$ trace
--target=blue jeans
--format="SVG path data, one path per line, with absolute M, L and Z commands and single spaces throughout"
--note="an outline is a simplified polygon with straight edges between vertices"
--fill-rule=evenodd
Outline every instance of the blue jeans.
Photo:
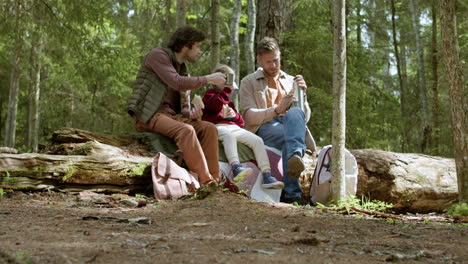
M 306 146 L 305 145 L 306 121 L 303 111 L 296 107 L 292 107 L 284 116 L 280 116 L 264 124 L 258 129 L 257 134 L 259 136 L 263 139 L 264 144 L 282 151 L 283 173 L 284 185 L 285 183 L 284 192 L 284 198 L 300 198 L 302 193 L 299 178 L 291 178 L 286 176 L 288 159 L 295 153 L 299 153 L 301 157 L 304 155 Z

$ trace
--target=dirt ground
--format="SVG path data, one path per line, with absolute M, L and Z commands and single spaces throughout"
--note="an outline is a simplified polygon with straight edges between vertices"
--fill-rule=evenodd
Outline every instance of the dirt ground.
M 242 196 L 218 188 L 205 198 L 156 202 L 151 199 L 137 199 L 147 205 L 135 207 L 126 199 L 108 195 L 78 194 L 74 195 L 51 192 L 24 193 L 20 192 L 8 193 L 0 198 L 0 263 L 245 263 L 383 263 L 388 262 L 411 263 L 468 263 L 468 226 L 454 223 L 450 219 L 433 221 L 428 218 L 424 221 L 374 218 L 364 215 L 348 215 L 338 212 L 313 207 L 293 206 L 280 203 L 275 205 L 259 203 Z

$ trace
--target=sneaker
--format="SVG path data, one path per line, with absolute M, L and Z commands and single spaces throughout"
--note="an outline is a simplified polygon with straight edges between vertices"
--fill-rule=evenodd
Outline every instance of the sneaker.
M 241 166 L 243 165 L 238 164 L 234 164 L 232 167 L 233 177 L 233 181 L 237 183 L 242 181 L 253 173 L 253 169 L 249 168 L 245 168 Z
M 271 172 L 264 172 L 263 174 L 262 172 L 263 179 L 262 188 L 269 189 L 280 189 L 284 188 L 284 183 L 280 181 L 276 180 L 276 179 L 272 174 Z
M 301 197 L 292 197 L 290 198 L 282 197 L 280 201 L 281 202 L 290 204 L 294 204 L 302 206 L 310 205 L 308 206 L 317 206 L 312 202 L 307 200 Z
M 294 154 L 289 158 L 287 166 L 287 171 L 286 175 L 291 178 L 298 178 L 303 171 L 305 170 L 305 166 L 301 156 L 296 153 L 297 154 Z

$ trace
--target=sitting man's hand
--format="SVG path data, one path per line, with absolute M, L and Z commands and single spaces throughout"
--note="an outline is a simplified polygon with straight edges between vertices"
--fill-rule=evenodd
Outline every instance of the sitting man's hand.
M 303 89 L 305 95 L 307 88 L 307 86 L 305 81 L 304 80 L 302 75 L 296 75 L 294 79 L 298 86 L 299 87 Z
M 293 102 L 294 98 L 294 96 L 289 94 L 284 96 L 283 96 L 279 103 L 276 107 L 275 112 L 278 114 L 285 114 L 290 107 Z
M 210 75 L 206 75 L 207 80 L 209 84 L 220 85 L 222 85 L 226 83 L 226 77 L 223 73 L 217 72 L 211 74 Z
M 196 120 L 197 119 L 201 117 L 202 117 L 203 113 L 202 109 L 200 105 L 196 104 L 193 109 L 191 109 L 190 115 L 190 119 Z

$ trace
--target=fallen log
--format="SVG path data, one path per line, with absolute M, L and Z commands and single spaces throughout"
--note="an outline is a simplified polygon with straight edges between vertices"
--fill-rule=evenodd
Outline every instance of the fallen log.
M 135 185 L 136 189 L 143 189 L 150 185 L 151 182 L 150 169 L 152 158 L 146 157 L 109 155 L 79 156 L 52 155 L 32 153 L 24 154 L 0 154 L 0 185 L 2 188 L 25 189 L 43 189 L 53 187 L 66 189 L 74 188 L 81 189 L 87 186 L 91 189 L 104 189 L 106 193 L 115 190 L 119 192 L 129 192 L 128 186 Z
M 111 193 L 116 192 L 132 193 L 147 188 L 151 185 L 150 168 L 152 158 L 156 152 L 161 151 L 170 156 L 177 150 L 175 144 L 165 137 L 152 133 L 139 133 L 124 135 L 101 134 L 72 128 L 66 128 L 56 131 L 40 154 L 0 154 L 0 188 L 31 189 L 88 190 Z M 358 161 L 359 171 L 357 196 L 365 196 L 372 200 L 378 200 L 394 204 L 394 212 L 439 212 L 449 207 L 450 203 L 458 199 L 456 175 L 454 160 L 450 159 L 419 154 L 396 153 L 370 149 L 350 150 Z M 304 194 L 308 195 L 310 182 L 314 171 L 316 159 L 309 152 L 304 158 L 307 168 L 301 176 L 301 183 Z M 245 146 L 239 145 L 239 154 L 242 160 L 253 159 L 251 150 L 245 151 Z M 220 160 L 225 159 L 222 148 L 220 148 Z M 8 153 L 16 153 L 10 149 Z

